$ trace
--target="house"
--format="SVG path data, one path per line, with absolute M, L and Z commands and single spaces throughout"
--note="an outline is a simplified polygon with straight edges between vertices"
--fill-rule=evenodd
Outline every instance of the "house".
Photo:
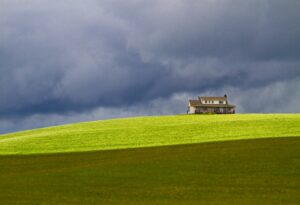
M 227 95 L 222 96 L 224 97 L 207 97 L 205 96 L 201 97 L 199 96 L 197 100 L 189 100 L 188 109 L 187 113 L 190 114 L 204 114 L 208 113 L 223 114 L 234 114 L 235 112 L 235 105 L 232 105 L 228 103 Z

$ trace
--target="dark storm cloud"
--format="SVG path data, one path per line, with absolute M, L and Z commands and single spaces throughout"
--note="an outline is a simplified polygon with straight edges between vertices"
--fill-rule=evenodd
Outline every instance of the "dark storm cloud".
M 299 112 L 294 102 L 300 100 L 298 95 L 293 94 L 299 84 L 300 68 L 300 2 L 296 0 L 250 0 L 244 1 L 228 0 L 222 1 L 200 0 L 158 0 L 150 1 L 128 0 L 123 1 L 69 0 L 55 2 L 48 0 L 1 0 L 0 6 L 0 117 L 3 131 L 13 129 L 14 124 L 20 129 L 36 126 L 35 115 L 62 115 L 52 122 L 69 122 L 69 115 L 79 120 L 102 118 L 111 116 L 105 111 L 95 111 L 101 109 L 110 110 L 114 109 L 123 114 L 122 116 L 138 114 L 139 106 L 148 111 L 139 114 L 176 113 L 185 111 L 183 104 L 187 98 L 203 93 L 212 94 L 219 94 L 230 91 L 243 112 L 251 112 L 278 111 L 278 103 L 281 99 L 290 96 L 289 108 L 281 108 L 281 112 Z M 249 103 L 248 97 L 242 93 L 261 96 L 259 102 L 265 102 L 270 96 L 269 92 L 273 93 L 272 101 L 267 107 Z M 81 116 L 94 111 L 98 113 L 92 118 Z M 25 119 L 23 127 L 21 122 L 16 122 L 16 118 Z M 177 94 L 181 96 L 180 104 L 174 98 Z M 174 109 L 165 108 L 170 104 L 174 105 Z M 132 109 L 129 115 L 127 109 Z

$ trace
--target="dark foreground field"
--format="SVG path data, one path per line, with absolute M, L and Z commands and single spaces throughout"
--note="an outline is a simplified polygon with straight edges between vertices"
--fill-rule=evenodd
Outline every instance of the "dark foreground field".
M 294 137 L 292 138 L 260 139 L 209 143 L 163 147 L 79 153 L 19 156 L 0 156 L 0 204 L 7 204 L 207 204 L 265 204 L 300 204 L 300 138 Z

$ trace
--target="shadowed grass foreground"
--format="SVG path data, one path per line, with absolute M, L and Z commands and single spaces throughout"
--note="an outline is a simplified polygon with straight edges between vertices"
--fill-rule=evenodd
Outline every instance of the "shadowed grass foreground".
M 0 156 L 0 204 L 203 204 L 207 205 L 214 204 L 252 204 L 300 204 L 300 138 L 293 138 L 277 138 L 220 142 L 135 149 L 76 153 L 18 156 Z
M 58 152 L 72 152 L 98 150 L 155 146 L 181 144 L 198 143 L 202 142 L 244 139 L 275 137 L 283 137 L 300 136 L 300 114 L 241 114 L 237 115 L 186 115 L 132 118 L 107 120 L 73 124 L 62 126 L 52 127 L 21 132 L 5 135 L 0 135 L 0 154 L 4 155 L 11 154 L 57 153 Z

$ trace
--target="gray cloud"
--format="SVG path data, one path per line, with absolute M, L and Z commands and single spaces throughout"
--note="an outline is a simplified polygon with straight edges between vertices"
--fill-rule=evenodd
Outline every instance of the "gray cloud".
M 242 2 L 233 0 L 217 1 L 204 0 L 200 1 L 165 0 L 145 1 L 128 0 L 124 1 L 68 0 L 57 2 L 46 0 L 37 1 L 1 0 L 0 8 L 0 132 L 76 121 L 107 118 L 116 116 L 114 112 L 123 113 L 117 116 L 128 116 L 154 114 L 168 114 L 185 112 L 185 103 L 187 98 L 203 94 L 216 94 L 231 93 L 232 99 L 238 103 L 241 112 L 300 112 L 297 104 L 299 97 L 296 93 L 299 88 L 300 66 L 300 2 L 296 0 L 281 1 L 277 0 L 252 0 Z M 249 103 L 248 95 L 259 96 L 256 103 Z M 289 99 L 289 103 L 284 103 L 283 99 Z M 268 106 L 260 105 L 268 101 Z

